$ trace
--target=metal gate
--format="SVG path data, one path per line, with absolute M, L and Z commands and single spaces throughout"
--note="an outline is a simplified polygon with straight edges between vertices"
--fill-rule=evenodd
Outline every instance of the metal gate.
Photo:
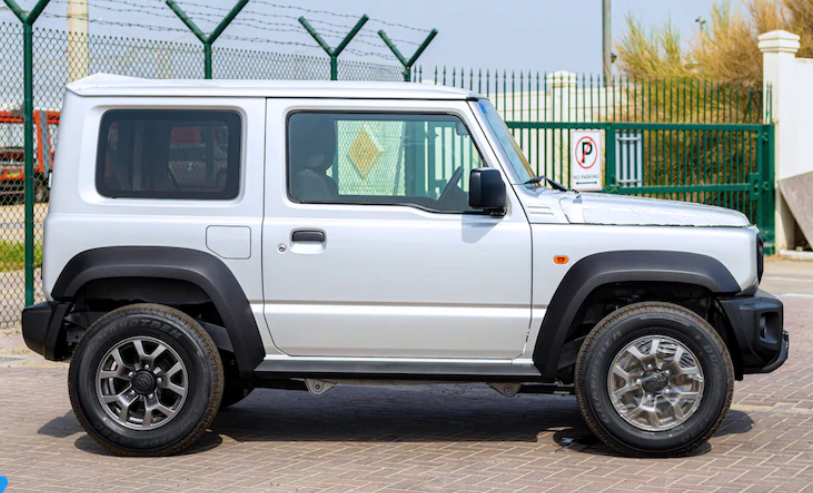
M 774 207 L 773 124 L 638 123 L 575 122 L 507 122 L 538 174 L 547 176 L 570 186 L 573 161 L 570 133 L 574 130 L 601 130 L 603 135 L 604 192 L 692 202 L 729 208 L 743 212 L 761 231 L 768 251 L 772 251 L 774 243 Z

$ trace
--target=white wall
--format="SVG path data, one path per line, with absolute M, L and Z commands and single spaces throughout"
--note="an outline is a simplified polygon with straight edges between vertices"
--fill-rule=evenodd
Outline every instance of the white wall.
M 813 144 L 813 94 L 810 90 L 813 85 L 813 60 L 796 58 L 796 54 L 800 46 L 800 37 L 786 31 L 778 30 L 759 35 L 759 47 L 763 54 L 764 85 L 771 86 L 771 99 L 764 98 L 764 111 L 775 125 L 775 179 L 780 180 L 808 172 L 813 172 L 813 157 L 810 157 Z M 802 240 L 795 238 L 795 220 L 777 188 L 776 227 L 776 251 L 793 247 Z

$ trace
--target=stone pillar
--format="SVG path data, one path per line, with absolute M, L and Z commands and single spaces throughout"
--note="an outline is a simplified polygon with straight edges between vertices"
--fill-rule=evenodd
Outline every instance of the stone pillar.
M 67 52 L 68 74 L 68 83 L 89 76 L 89 71 L 88 18 L 88 5 L 87 0 L 68 0 Z
M 784 30 L 777 30 L 760 35 L 758 46 L 763 54 L 763 87 L 771 86 L 771 99 L 763 98 L 763 114 L 769 117 L 771 122 L 775 124 L 775 179 L 779 180 L 797 174 L 796 149 L 797 129 L 794 123 L 797 117 L 794 105 L 796 87 L 795 78 L 796 53 L 800 47 L 800 37 Z M 795 222 L 791 213 L 777 188 L 776 195 L 775 242 L 777 251 L 788 248 L 794 241 Z
M 547 121 L 559 121 L 566 122 L 572 120 L 573 112 L 574 108 L 571 108 L 571 101 L 575 101 L 575 92 L 577 88 L 577 74 L 566 71 L 557 71 L 546 75 L 546 85 L 551 91 L 551 97 L 549 109 L 550 115 L 546 115 Z

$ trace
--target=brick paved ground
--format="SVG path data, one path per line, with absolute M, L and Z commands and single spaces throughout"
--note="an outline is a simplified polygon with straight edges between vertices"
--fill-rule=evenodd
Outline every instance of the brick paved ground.
M 180 457 L 152 459 L 123 459 L 110 456 L 83 434 L 69 407 L 65 368 L 0 368 L 0 474 L 10 478 L 9 492 L 114 491 L 118 492 L 201 491 L 255 492 L 266 491 L 386 492 L 419 491 L 537 492 L 606 491 L 728 492 L 813 491 L 813 312 L 813 297 L 786 296 L 786 325 L 792 336 L 791 360 L 778 373 L 750 377 L 736 385 L 735 403 L 724 426 L 698 454 L 686 459 L 636 460 L 615 456 L 592 438 L 580 417 L 573 397 L 520 395 L 509 400 L 482 385 L 367 388 L 338 388 L 318 399 L 304 392 L 260 391 L 233 409 L 220 414 L 212 428 L 196 447 Z M 813 275 L 796 282 L 800 270 L 795 265 L 783 271 L 775 264 L 766 279 L 782 293 L 813 293 Z

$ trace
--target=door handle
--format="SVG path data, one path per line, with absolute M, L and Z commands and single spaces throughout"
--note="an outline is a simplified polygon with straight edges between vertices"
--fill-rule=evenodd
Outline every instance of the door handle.
M 325 242 L 325 233 L 321 231 L 311 230 L 300 230 L 292 233 L 291 240 L 292 242 L 323 243 Z

